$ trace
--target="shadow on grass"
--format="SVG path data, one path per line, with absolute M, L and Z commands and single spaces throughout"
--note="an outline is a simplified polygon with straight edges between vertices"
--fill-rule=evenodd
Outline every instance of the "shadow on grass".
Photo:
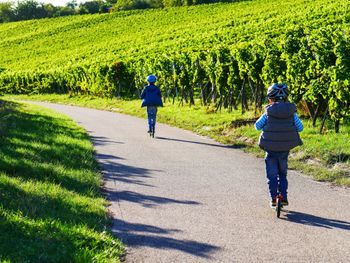
M 0 181 L 0 202 L 1 208 L 11 211 L 20 211 L 23 216 L 36 220 L 41 219 L 57 220 L 58 219 L 63 223 L 68 223 L 79 224 L 83 223 L 91 228 L 95 228 L 99 226 L 104 215 L 100 213 L 89 211 L 90 207 L 83 204 L 85 203 L 80 204 L 68 198 L 61 197 L 60 195 L 49 196 L 49 194 L 38 191 L 27 192 L 20 188 L 20 186 L 15 185 L 16 181 L 12 181 L 4 179 Z
M 12 262 L 62 262 L 70 258 L 72 259 L 77 250 L 76 244 L 74 244 L 74 240 L 71 239 L 71 235 L 63 232 L 58 229 L 53 225 L 49 224 L 36 224 L 29 220 L 26 220 L 20 217 L 15 219 L 9 218 L 2 213 L 3 209 L 0 213 L 0 229 L 1 233 L 0 240 L 0 258 L 9 260 Z M 51 255 L 57 255 L 54 259 Z M 55 233 L 54 235 L 50 233 Z
M 88 141 L 88 136 L 81 130 L 73 129 L 68 126 L 66 119 L 56 118 L 38 114 L 31 114 L 18 111 L 12 109 L 11 113 L 6 115 L 6 127 L 4 137 L 0 142 L 0 170 L 14 177 L 20 177 L 25 180 L 37 180 L 59 184 L 66 189 L 80 193 L 91 193 L 92 187 L 95 187 L 95 191 L 98 191 L 98 185 L 95 178 L 96 174 L 82 174 L 78 177 L 77 173 L 86 170 L 97 172 L 97 164 L 93 157 L 92 148 L 87 144 L 79 145 L 77 141 Z M 61 170 L 58 172 L 57 165 L 61 165 Z M 12 102 L 10 107 L 14 107 Z
M 119 242 L 115 242 L 110 235 L 101 239 L 94 231 L 90 231 L 82 225 L 66 224 L 56 221 L 31 220 L 20 213 L 13 212 L 0 208 L 0 256 L 1 260 L 7 259 L 11 262 L 95 262 L 96 256 L 108 252 L 107 258 L 113 258 L 114 260 L 123 252 Z
M 112 230 L 127 246 L 132 247 L 150 247 L 163 250 L 175 250 L 183 252 L 190 254 L 194 256 L 208 259 L 212 258 L 212 255 L 221 249 L 220 247 L 206 243 L 194 241 L 195 240 L 183 240 L 174 238 L 167 236 L 181 231 L 176 229 L 166 229 L 149 225 L 141 224 L 137 224 L 131 223 L 121 220 L 114 220 Z
M 160 137 L 156 136 L 156 139 L 171 141 L 181 142 L 185 143 L 189 143 L 203 145 L 216 147 L 232 149 L 239 149 L 246 148 L 247 146 L 243 144 L 225 145 L 221 144 L 217 143 L 219 144 L 206 143 L 194 141 L 185 140 L 173 138 Z
M 350 222 L 342 221 L 343 220 L 332 219 L 320 217 L 308 214 L 294 211 L 288 211 L 284 220 L 287 220 L 294 223 L 302 224 L 317 227 L 332 229 L 334 228 L 341 229 L 349 231 L 350 229 Z
M 34 163 L 27 160 L 28 155 L 18 153 L 16 150 L 13 151 L 5 149 L 0 150 L 2 156 L 6 155 L 6 158 L 0 158 L 0 170 L 13 177 L 21 178 L 24 180 L 30 180 L 53 183 L 58 184 L 68 190 L 84 194 L 89 194 L 97 191 L 98 190 L 97 186 L 92 185 L 94 180 L 91 176 L 84 179 L 82 174 L 81 178 L 77 178 L 73 175 L 69 174 L 75 171 L 79 172 L 79 167 L 69 171 L 66 166 L 62 166 L 63 171 L 58 171 L 53 162 L 54 162 L 54 159 L 48 160 L 47 161 L 43 160 Z M 19 158 L 16 161 L 15 158 Z

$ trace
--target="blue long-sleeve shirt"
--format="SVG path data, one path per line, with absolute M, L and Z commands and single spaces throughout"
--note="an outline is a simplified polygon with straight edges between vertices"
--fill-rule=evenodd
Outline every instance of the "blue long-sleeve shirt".
M 255 128 L 258 130 L 262 130 L 264 126 L 265 126 L 267 121 L 267 116 L 265 112 L 256 122 L 255 124 Z M 304 128 L 302 123 L 298 117 L 296 113 L 295 112 L 293 116 L 294 120 L 294 123 L 296 127 L 297 132 L 299 132 L 303 131 L 303 127 Z

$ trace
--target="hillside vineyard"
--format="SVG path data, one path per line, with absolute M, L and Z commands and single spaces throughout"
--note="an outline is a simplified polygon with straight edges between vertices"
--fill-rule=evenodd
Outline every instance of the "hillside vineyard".
M 293 102 L 305 101 L 311 114 L 329 114 L 338 126 L 341 119 L 350 115 L 350 53 L 349 30 L 350 14 L 348 1 L 320 0 L 258 0 L 226 4 L 217 4 L 142 11 L 129 11 L 110 14 L 77 16 L 10 23 L 0 25 L 0 88 L 3 93 L 75 93 L 109 97 L 115 96 L 128 97 L 138 96 L 147 75 L 151 73 L 157 74 L 164 96 L 192 104 L 199 98 L 204 105 L 213 103 L 219 108 L 241 108 L 243 112 L 251 105 L 257 109 L 262 107 L 266 87 L 273 82 L 285 81 L 289 86 Z

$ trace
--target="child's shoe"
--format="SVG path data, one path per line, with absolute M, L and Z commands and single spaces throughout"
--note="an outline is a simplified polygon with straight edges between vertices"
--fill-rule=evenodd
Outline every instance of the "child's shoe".
M 276 206 L 276 198 L 272 198 L 270 202 L 270 206 L 271 208 L 275 208 Z
M 281 204 L 284 206 L 288 206 L 289 203 L 287 197 L 286 197 L 282 199 Z

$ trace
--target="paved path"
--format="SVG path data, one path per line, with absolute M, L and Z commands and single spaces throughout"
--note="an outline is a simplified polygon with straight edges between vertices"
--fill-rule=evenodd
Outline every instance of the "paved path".
M 293 171 L 289 171 L 290 193 L 290 210 L 277 220 L 273 211 L 268 207 L 267 188 L 265 180 L 263 160 L 244 153 L 240 150 L 228 147 L 186 131 L 164 125 L 158 125 L 155 139 L 149 138 L 146 133 L 146 121 L 138 118 L 107 112 L 68 106 L 40 103 L 40 104 L 68 115 L 87 130 L 93 141 L 105 177 L 106 195 L 111 204 L 110 209 L 114 217 L 113 231 L 128 247 L 126 262 L 151 263 L 250 262 L 350 262 L 350 190 L 332 187 L 326 184 L 318 183 Z

